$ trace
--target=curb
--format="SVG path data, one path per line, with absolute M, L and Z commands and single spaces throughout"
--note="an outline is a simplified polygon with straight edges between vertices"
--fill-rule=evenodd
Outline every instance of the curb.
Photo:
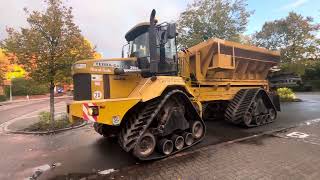
M 3 130 L 7 133 L 16 134 L 24 134 L 41 135 L 46 135 L 58 133 L 63 132 L 69 130 L 76 129 L 84 126 L 88 124 L 86 121 L 83 121 L 83 123 L 79 125 L 66 128 L 56 130 L 52 131 L 37 131 L 33 132 L 27 131 L 14 131 L 7 128 L 6 128 Z

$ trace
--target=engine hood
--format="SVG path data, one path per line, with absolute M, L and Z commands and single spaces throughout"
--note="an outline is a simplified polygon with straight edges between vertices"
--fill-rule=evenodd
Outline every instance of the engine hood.
M 114 70 L 117 69 L 126 69 L 131 70 L 138 69 L 137 60 L 136 58 L 113 58 L 109 59 L 94 59 L 77 61 L 72 67 L 72 74 L 83 73 L 106 74 L 114 74 Z

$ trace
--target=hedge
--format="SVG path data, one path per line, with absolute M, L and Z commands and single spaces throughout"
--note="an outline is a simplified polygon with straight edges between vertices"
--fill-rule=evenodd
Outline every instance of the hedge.
M 7 100 L 6 96 L 2 95 L 0 95 L 0 102 L 5 101 Z
M 17 78 L 12 80 L 12 95 L 14 96 L 18 96 L 35 95 L 39 95 L 49 93 L 49 89 L 47 85 L 38 83 L 31 79 Z M 8 86 L 5 88 L 6 94 L 8 96 L 10 90 Z

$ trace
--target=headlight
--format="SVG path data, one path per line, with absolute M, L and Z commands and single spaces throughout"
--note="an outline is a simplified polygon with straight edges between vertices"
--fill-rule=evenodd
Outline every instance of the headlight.
M 76 69 L 82 69 L 86 68 L 86 64 L 75 64 L 74 67 Z
M 91 116 L 98 116 L 99 114 L 99 110 L 98 106 L 92 106 L 88 108 L 88 114 Z

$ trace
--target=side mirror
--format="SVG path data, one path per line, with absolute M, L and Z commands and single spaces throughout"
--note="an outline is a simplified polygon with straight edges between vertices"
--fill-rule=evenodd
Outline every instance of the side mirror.
M 168 39 L 172 39 L 176 37 L 176 24 L 174 23 L 170 24 L 168 24 L 167 31 L 167 37 Z
M 121 57 L 124 58 L 124 53 L 125 55 L 124 51 L 125 47 L 129 45 L 129 43 L 128 43 L 122 46 L 122 52 Z M 129 54 L 129 52 L 126 53 Z

